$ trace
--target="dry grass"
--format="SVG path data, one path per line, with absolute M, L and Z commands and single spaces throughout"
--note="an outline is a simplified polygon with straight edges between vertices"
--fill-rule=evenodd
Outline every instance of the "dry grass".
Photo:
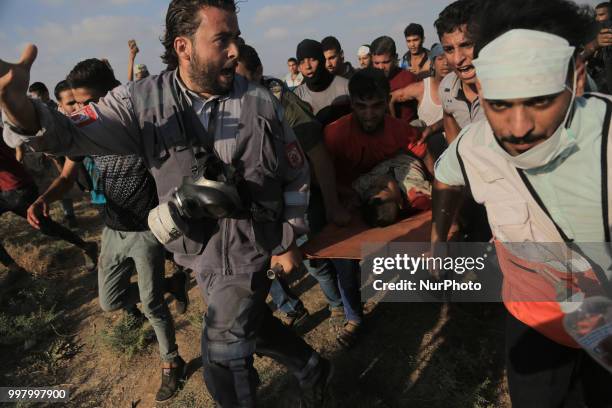
M 332 383 L 333 397 L 329 407 L 433 408 L 452 407 L 488 408 L 509 406 L 503 369 L 503 311 L 499 305 L 454 305 L 447 307 L 437 304 L 388 304 L 368 305 L 367 331 L 362 342 L 350 351 L 340 350 L 335 341 L 335 334 L 328 324 L 325 300 L 312 278 L 306 277 L 294 283 L 311 315 L 301 333 L 309 344 L 335 363 L 337 375 Z M 72 392 L 71 401 L 64 406 L 77 408 L 98 407 L 153 407 L 160 376 L 157 346 L 142 343 L 140 334 L 133 337 L 117 323 L 119 314 L 104 315 L 97 305 L 96 278 L 82 269 L 83 259 L 80 252 L 42 236 L 14 217 L 3 216 L 0 226 L 0 237 L 12 236 L 8 250 L 38 279 L 20 295 L 24 302 L 36 307 L 22 312 L 0 299 L 0 337 L 3 329 L 15 341 L 9 346 L 0 344 L 0 353 L 10 357 L 0 365 L 0 385 L 44 385 L 65 384 Z M 202 379 L 200 344 L 202 314 L 205 309 L 196 287 L 190 293 L 193 301 L 187 314 L 174 317 L 180 353 L 190 364 L 190 375 L 183 390 L 168 406 L 172 408 L 211 407 L 212 402 Z M 266 408 L 295 407 L 299 392 L 295 377 L 270 359 L 256 357 L 256 364 L 262 383 L 258 396 L 260 406 Z M 99 237 L 100 223 L 87 205 L 77 204 L 77 215 L 86 220 L 78 231 L 88 239 Z M 32 348 L 24 350 L 25 332 L 41 337 Z M 102 337 L 116 334 L 111 347 L 103 347 Z

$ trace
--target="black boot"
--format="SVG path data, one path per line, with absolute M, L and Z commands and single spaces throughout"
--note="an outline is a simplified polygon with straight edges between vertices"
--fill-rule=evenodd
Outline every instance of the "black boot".
M 329 399 L 328 391 L 329 385 L 333 376 L 333 368 L 332 363 L 328 360 L 321 358 L 320 363 L 320 374 L 315 384 L 311 387 L 302 389 L 302 393 L 299 408 L 321 408 L 325 407 L 325 404 Z
M 156 402 L 164 402 L 169 400 L 174 397 L 182 386 L 185 379 L 186 371 L 186 362 L 179 356 L 175 361 L 177 367 L 169 368 L 162 368 L 162 378 L 160 387 L 156 395 Z
M 302 304 L 296 308 L 296 310 L 285 314 L 281 319 L 284 325 L 290 328 L 297 328 L 303 324 L 309 316 L 309 312 Z

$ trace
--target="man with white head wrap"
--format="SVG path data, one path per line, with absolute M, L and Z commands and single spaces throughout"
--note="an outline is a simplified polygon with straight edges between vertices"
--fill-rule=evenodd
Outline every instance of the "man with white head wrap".
M 610 97 L 599 95 L 576 96 L 576 90 L 584 78 L 575 74 L 581 71 L 575 62 L 576 49 L 589 41 L 592 34 L 593 16 L 573 2 L 564 0 L 500 0 L 483 4 L 476 46 L 481 51 L 473 63 L 478 78 L 477 87 L 486 119 L 466 127 L 437 162 L 434 190 L 432 242 L 446 241 L 449 226 L 455 213 L 458 195 L 466 185 L 476 201 L 486 206 L 488 220 L 494 236 L 499 263 L 504 276 L 503 297 L 508 314 L 506 334 L 506 360 L 510 394 L 513 407 L 560 407 L 576 397 L 569 392 L 581 388 L 584 405 L 591 407 L 612 406 L 612 376 L 587 355 L 563 327 L 563 316 L 575 302 L 556 301 L 553 285 L 541 273 L 542 263 L 510 251 L 511 243 L 524 243 L 530 250 L 542 243 L 554 243 L 584 255 L 583 242 L 610 242 L 608 172 L 612 155 L 612 143 L 609 139 L 612 104 Z M 605 289 L 611 277 L 606 275 L 610 261 L 608 257 L 604 262 L 590 262 L 593 281 Z

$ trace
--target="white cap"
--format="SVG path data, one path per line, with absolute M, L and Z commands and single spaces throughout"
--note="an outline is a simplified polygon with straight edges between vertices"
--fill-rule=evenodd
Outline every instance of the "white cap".
M 147 66 L 144 64 L 136 64 L 135 68 L 134 69 L 134 73 L 138 74 L 139 73 L 146 71 L 148 71 Z
M 484 98 L 496 100 L 529 98 L 560 93 L 566 86 L 569 64 L 575 49 L 564 39 L 555 35 L 538 31 L 522 29 L 515 29 L 505 33 L 490 43 L 480 51 L 479 58 L 473 61 Z
M 365 56 L 369 54 L 370 54 L 370 47 L 366 45 L 361 45 L 363 46 L 359 47 L 357 54 L 359 56 Z

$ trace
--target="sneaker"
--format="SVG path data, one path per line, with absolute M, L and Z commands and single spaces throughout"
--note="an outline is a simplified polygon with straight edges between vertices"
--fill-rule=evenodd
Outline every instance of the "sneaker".
M 86 263 L 86 267 L 89 272 L 97 272 L 98 252 L 98 246 L 96 242 L 86 242 L 85 246 L 83 249 L 87 258 Z
M 290 328 L 296 328 L 303 324 L 308 317 L 309 317 L 309 313 L 307 309 L 306 310 L 303 305 L 297 309 L 298 310 L 291 312 L 285 314 L 281 319 L 284 325 Z
M 174 296 L 175 300 L 175 309 L 178 314 L 184 314 L 187 310 L 189 302 L 189 297 L 188 293 L 189 287 L 189 276 L 186 271 L 182 270 L 173 274 L 172 278 L 171 287 L 169 291 Z
M 182 386 L 185 380 L 186 372 L 186 363 L 180 356 L 174 361 L 177 363 L 177 367 L 167 368 L 162 368 L 162 378 L 160 387 L 156 395 L 156 402 L 164 402 L 169 400 L 175 396 Z
M 328 390 L 334 371 L 332 363 L 328 360 L 321 358 L 320 362 L 321 372 L 318 380 L 312 388 L 302 389 L 302 393 L 300 401 L 299 408 L 323 408 L 329 399 Z

